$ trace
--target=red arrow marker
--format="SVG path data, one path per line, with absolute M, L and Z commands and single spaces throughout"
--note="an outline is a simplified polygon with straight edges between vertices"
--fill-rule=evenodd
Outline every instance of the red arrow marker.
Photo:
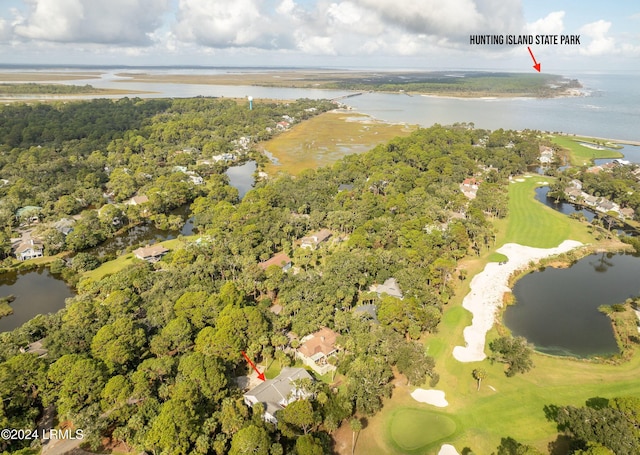
M 527 48 L 534 62 L 534 64 L 533 68 L 537 70 L 539 73 L 541 70 L 541 64 L 537 62 L 529 46 Z
M 256 366 L 249 358 L 244 351 L 241 351 L 244 358 L 258 375 L 258 379 L 262 380 L 260 381 L 265 381 L 266 379 L 264 373 L 260 373 Z

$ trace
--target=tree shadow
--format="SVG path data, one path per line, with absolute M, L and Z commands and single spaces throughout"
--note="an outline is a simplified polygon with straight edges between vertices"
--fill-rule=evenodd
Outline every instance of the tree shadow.
M 586 403 L 585 403 L 587 407 L 598 410 L 606 408 L 609 406 L 609 400 L 605 398 L 601 397 L 593 397 L 588 399 L 587 398 Z
M 557 417 L 560 410 L 560 409 L 561 408 L 556 405 L 552 404 L 548 405 L 545 405 L 543 408 L 544 413 L 547 420 L 548 421 L 553 422 L 557 421 Z
M 556 439 L 548 444 L 549 455 L 567 455 L 571 453 L 572 441 L 570 437 L 566 435 L 558 435 Z

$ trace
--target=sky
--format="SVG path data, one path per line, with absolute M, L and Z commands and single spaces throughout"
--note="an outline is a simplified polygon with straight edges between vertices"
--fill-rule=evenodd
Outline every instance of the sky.
M 497 69 L 527 72 L 533 63 L 525 45 L 482 46 L 470 44 L 470 35 L 489 34 L 580 34 L 580 46 L 530 45 L 544 71 L 577 71 L 640 70 L 640 1 L 550 0 L 0 0 L 0 64 L 117 65 L 276 66 L 389 69 Z

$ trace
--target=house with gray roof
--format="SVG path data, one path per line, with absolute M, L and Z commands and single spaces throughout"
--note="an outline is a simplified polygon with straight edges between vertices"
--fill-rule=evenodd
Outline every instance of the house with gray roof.
M 263 417 L 264 420 L 272 423 L 277 424 L 276 412 L 283 409 L 290 403 L 299 399 L 303 399 L 308 397 L 309 393 L 299 387 L 298 381 L 305 379 L 313 380 L 310 374 L 303 368 L 297 368 L 285 367 L 278 376 L 272 379 L 268 379 L 244 394 L 244 401 L 247 406 L 252 407 L 258 403 L 262 403 L 265 410 Z
M 388 279 L 382 284 L 375 284 L 369 287 L 370 292 L 376 292 L 380 297 L 382 294 L 386 294 L 390 296 L 395 297 L 399 299 L 403 299 L 403 294 L 396 279 L 392 277 Z

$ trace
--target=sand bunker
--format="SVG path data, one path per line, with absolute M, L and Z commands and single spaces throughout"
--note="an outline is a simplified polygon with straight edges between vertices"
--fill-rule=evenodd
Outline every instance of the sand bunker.
M 419 402 L 430 404 L 437 407 L 445 407 L 449 405 L 445 398 L 445 394 L 443 391 L 431 389 L 430 390 L 417 388 L 414 392 L 411 393 L 412 398 Z
M 492 327 L 497 309 L 502 305 L 503 297 L 505 292 L 511 292 L 507 285 L 509 278 L 515 271 L 525 268 L 531 261 L 536 262 L 544 258 L 567 252 L 582 245 L 579 241 L 566 240 L 559 247 L 547 249 L 528 247 L 512 243 L 503 245 L 497 252 L 506 255 L 509 259 L 507 263 L 489 263 L 482 272 L 474 276 L 470 284 L 470 291 L 463 301 L 463 307 L 473 314 L 472 324 L 464 329 L 464 338 L 467 346 L 456 346 L 453 351 L 454 358 L 461 362 L 470 362 L 481 361 L 486 358 L 484 351 L 486 334 Z
M 455 447 L 449 444 L 443 444 L 438 454 L 439 455 L 460 455 L 455 448 Z

